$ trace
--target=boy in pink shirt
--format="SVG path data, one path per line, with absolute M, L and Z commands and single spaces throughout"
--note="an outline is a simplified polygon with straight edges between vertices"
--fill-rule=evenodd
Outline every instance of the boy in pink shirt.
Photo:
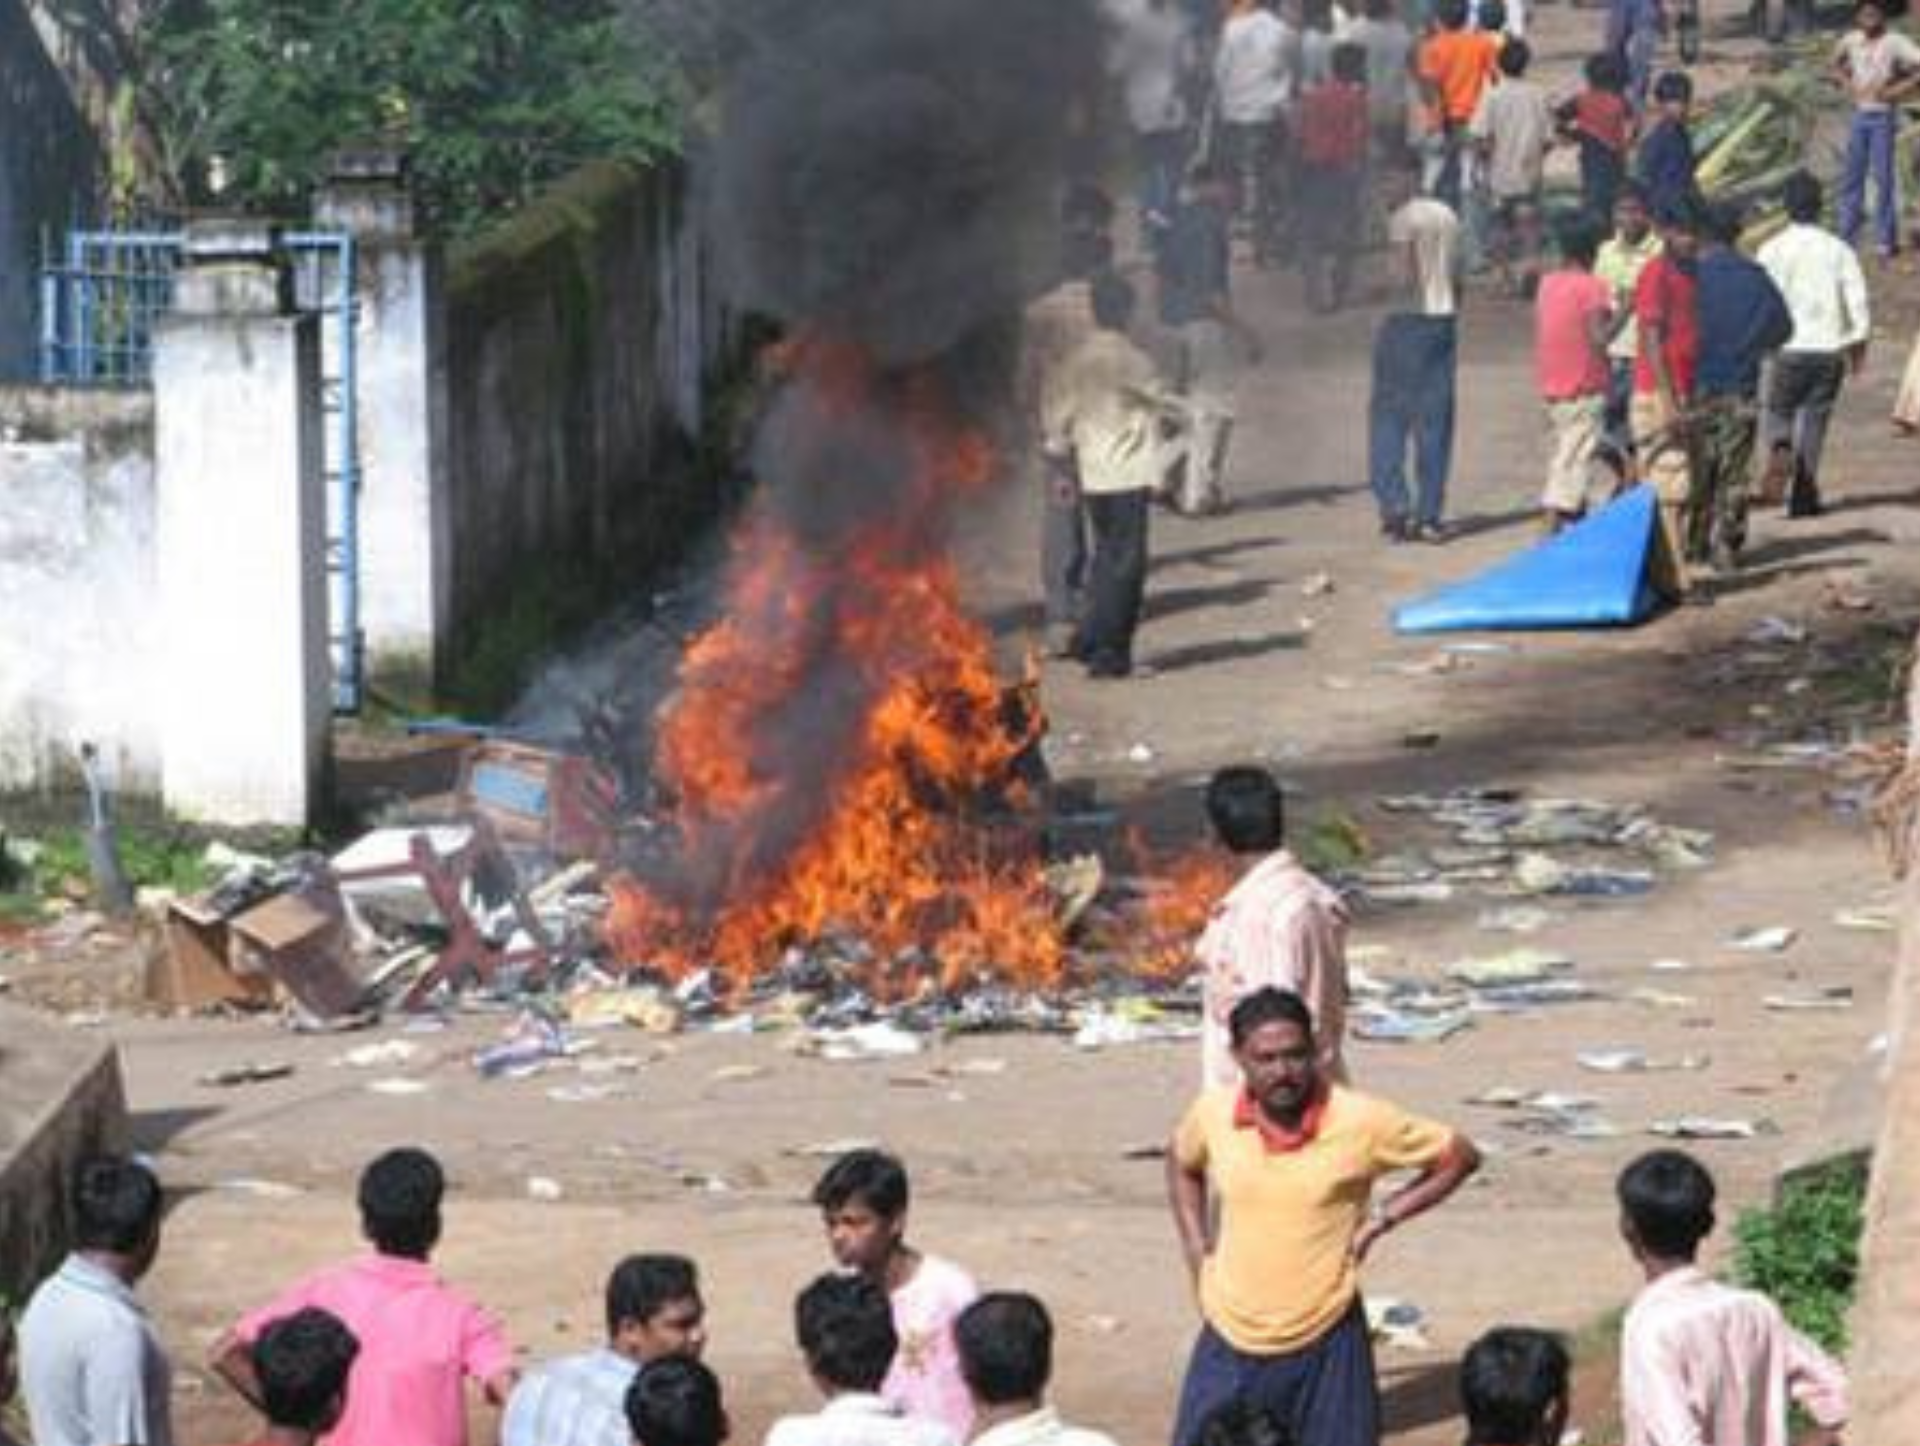
M 882 1151 L 865 1149 L 843 1155 L 822 1175 L 813 1192 L 813 1202 L 821 1210 L 831 1251 L 838 1265 L 871 1278 L 889 1293 L 899 1348 L 880 1394 L 908 1415 L 938 1422 L 962 1442 L 971 1436 L 975 1409 L 961 1373 L 953 1335 L 954 1321 L 980 1295 L 974 1281 L 956 1265 L 910 1247 L 904 1239 L 909 1201 L 908 1177 L 900 1161 Z
M 1617 1185 L 1622 1234 L 1647 1280 L 1627 1313 L 1622 1332 L 1621 1391 L 1625 1446 L 1789 1446 L 1789 1406 L 1802 1408 L 1820 1430 L 1802 1439 L 1805 1446 L 1837 1444 L 1848 1413 L 1846 1376 L 1839 1364 L 1787 1323 L 1777 1305 L 1761 1293 L 1724 1286 L 1696 1267 L 1699 1246 L 1714 1228 L 1715 1185 L 1700 1162 L 1677 1150 L 1658 1150 L 1639 1157 L 1620 1175 Z
M 262 1392 L 249 1353 L 267 1325 L 311 1306 L 332 1313 L 351 1331 L 361 1346 L 351 1369 L 345 1413 L 325 1438 L 329 1446 L 467 1446 L 465 1379 L 481 1383 L 491 1404 L 503 1404 L 515 1380 L 511 1350 L 499 1323 L 440 1280 L 427 1261 L 440 1236 L 444 1175 L 436 1160 L 422 1150 L 402 1148 L 384 1153 L 364 1170 L 358 1190 L 363 1229 L 375 1253 L 311 1275 L 242 1320 L 214 1345 L 211 1364 L 248 1400 L 259 1405 Z
M 1536 299 L 1536 364 L 1538 385 L 1546 407 L 1551 437 L 1547 478 L 1542 500 L 1547 531 L 1556 532 L 1584 514 L 1590 503 L 1604 502 L 1606 484 L 1596 465 L 1603 436 L 1610 374 L 1608 346 L 1619 324 L 1610 287 L 1592 270 L 1603 238 L 1597 224 L 1583 216 L 1562 227 L 1558 240 L 1563 265 L 1541 278 Z

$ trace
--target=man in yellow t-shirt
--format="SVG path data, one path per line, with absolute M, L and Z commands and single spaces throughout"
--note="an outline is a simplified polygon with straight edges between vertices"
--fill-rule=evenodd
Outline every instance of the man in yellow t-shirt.
M 1204 1319 L 1183 1389 L 1172 1446 L 1192 1446 L 1206 1417 L 1229 1399 L 1250 1399 L 1290 1425 L 1299 1446 L 1378 1446 L 1378 1398 L 1372 1351 L 1359 1292 L 1358 1268 L 1377 1239 L 1446 1199 L 1479 1167 L 1479 1153 L 1461 1133 L 1325 1079 L 1307 1005 L 1292 992 L 1267 987 L 1243 998 L 1229 1017 L 1230 1040 L 1244 1083 L 1202 1093 L 1178 1127 L 1168 1156 L 1170 1204 Z M 1402 1169 L 1419 1174 L 1370 1210 L 1374 1181 Z M 1218 1235 L 1208 1229 L 1213 1207 L 1218 1206 Z

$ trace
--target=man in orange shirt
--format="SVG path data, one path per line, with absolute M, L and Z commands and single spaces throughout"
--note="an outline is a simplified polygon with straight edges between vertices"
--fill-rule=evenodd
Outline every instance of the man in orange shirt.
M 1379 1404 L 1371 1345 L 1359 1291 L 1358 1267 L 1380 1237 L 1449 1197 L 1478 1167 L 1481 1158 L 1472 1143 L 1453 1129 L 1326 1080 L 1308 1008 L 1296 994 L 1270 987 L 1246 996 L 1232 1012 L 1228 1028 L 1244 1083 L 1203 1093 L 1183 1118 L 1170 1148 L 1167 1178 L 1173 1215 L 1204 1320 L 1185 1378 L 1173 1446 L 1195 1446 L 1202 1424 L 1224 1402 L 1240 1398 L 1275 1413 L 1302 1446 L 1378 1446 Z M 1400 1169 L 1420 1172 L 1412 1182 L 1369 1209 L 1374 1181 Z M 1218 1235 L 1208 1228 L 1217 1204 Z
M 1496 33 L 1470 29 L 1468 0 L 1440 0 L 1435 12 L 1437 27 L 1420 45 L 1416 69 L 1422 93 L 1438 119 L 1444 160 L 1435 194 L 1458 213 L 1461 205 L 1463 183 L 1462 162 L 1468 129 L 1487 88 L 1496 82 L 1501 37 Z

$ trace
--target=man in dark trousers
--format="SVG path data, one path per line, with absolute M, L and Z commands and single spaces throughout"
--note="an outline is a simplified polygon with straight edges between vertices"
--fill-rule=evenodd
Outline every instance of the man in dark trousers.
M 1077 346 L 1043 399 L 1043 448 L 1052 459 L 1070 458 L 1079 482 L 1091 534 L 1087 614 L 1073 650 L 1093 679 L 1128 677 L 1133 668 L 1133 641 L 1141 613 L 1147 569 L 1148 520 L 1151 500 L 1165 469 L 1167 449 L 1163 444 L 1163 424 L 1186 415 L 1187 407 L 1166 388 L 1149 356 L 1126 334 L 1136 306 L 1133 288 L 1119 276 L 1107 275 L 1096 280 L 1091 298 L 1096 329 Z

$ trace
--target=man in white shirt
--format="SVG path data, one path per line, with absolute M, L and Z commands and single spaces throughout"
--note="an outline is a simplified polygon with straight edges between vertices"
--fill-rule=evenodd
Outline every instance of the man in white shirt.
M 1861 369 L 1871 329 L 1868 288 L 1855 250 L 1820 225 L 1823 199 L 1820 183 L 1804 170 L 1790 177 L 1783 192 L 1790 225 L 1760 248 L 1757 258 L 1786 299 L 1795 330 L 1775 360 L 1766 394 L 1762 446 L 1767 469 L 1762 491 L 1767 500 L 1786 500 L 1788 517 L 1816 516 L 1821 512 L 1818 472 L 1827 425 L 1848 371 Z
M 985 1295 L 962 1314 L 955 1327 L 962 1372 L 976 1407 L 976 1432 L 970 1446 L 1115 1446 L 1104 1434 L 1067 1425 L 1045 1399 L 1052 1368 L 1053 1325 L 1043 1303 L 1029 1294 L 1005 1292 Z
M 502 1446 L 629 1446 L 630 1434 L 624 1402 L 639 1368 L 662 1359 L 698 1359 L 706 1345 L 705 1312 L 694 1263 L 677 1255 L 637 1255 L 622 1260 L 611 1273 L 605 1289 L 606 1341 L 602 1347 L 551 1361 L 529 1373 L 516 1387 L 508 1401 L 502 1424 Z
M 1214 62 L 1215 105 L 1221 145 L 1236 186 L 1235 213 L 1252 235 L 1257 256 L 1266 258 L 1274 244 L 1278 197 L 1275 188 L 1282 116 L 1295 94 L 1298 36 L 1268 8 L 1252 0 L 1235 0 L 1222 30 Z
M 1389 168 L 1381 183 L 1391 209 L 1388 234 L 1397 299 L 1375 333 L 1369 413 L 1369 472 L 1384 535 L 1391 541 L 1443 542 L 1445 495 L 1453 441 L 1457 361 L 1456 276 L 1460 255 L 1460 221 L 1453 210 L 1435 197 L 1416 194 L 1415 176 L 1405 168 Z M 1409 500 L 1406 471 L 1409 442 L 1414 450 L 1416 492 Z
M 1106 0 L 1106 11 L 1112 25 L 1109 67 L 1119 83 L 1134 141 L 1144 233 L 1152 244 L 1168 224 L 1189 150 L 1189 115 L 1186 88 L 1197 59 L 1190 25 L 1173 0 Z
M 830 1274 L 815 1279 L 795 1300 L 796 1339 L 813 1382 L 827 1403 L 816 1415 L 784 1417 L 771 1428 L 765 1446 L 958 1446 L 950 1431 L 937 1421 L 909 1416 L 880 1394 L 900 1345 L 888 1296 L 880 1285 L 862 1275 Z
M 33 1441 L 47 1446 L 171 1446 L 171 1367 L 133 1288 L 156 1260 L 161 1235 L 162 1191 L 152 1172 L 135 1160 L 99 1156 L 82 1162 L 74 1176 L 71 1199 L 75 1231 L 74 1253 L 32 1295 L 18 1330 L 21 1376 Z

